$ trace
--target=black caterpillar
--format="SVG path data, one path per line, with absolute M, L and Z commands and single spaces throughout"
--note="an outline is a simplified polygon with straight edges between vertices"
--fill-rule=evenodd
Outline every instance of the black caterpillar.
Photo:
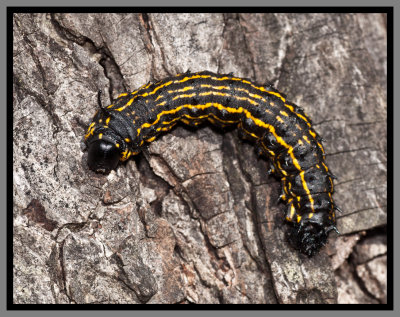
M 311 121 L 301 108 L 286 100 L 285 96 L 270 86 L 257 85 L 246 79 L 204 71 L 196 73 L 185 73 L 153 83 L 148 83 L 132 93 L 122 93 L 112 105 L 102 108 L 99 96 L 100 109 L 95 115 L 85 137 L 88 148 L 88 166 L 96 172 L 108 173 L 117 167 L 119 161 L 125 161 L 132 155 L 138 154 L 148 142 L 152 142 L 161 133 L 169 130 L 179 121 L 192 126 L 196 126 L 207 120 L 218 126 L 236 125 L 245 134 L 256 143 L 258 149 L 271 160 L 271 172 L 281 178 L 283 189 L 281 200 L 287 203 L 286 220 L 294 226 L 289 236 L 293 245 L 309 256 L 314 255 L 327 241 L 328 233 L 332 230 L 338 232 L 335 226 L 335 209 L 339 210 L 333 202 L 333 176 L 324 162 L 325 155 L 321 139 L 311 126 Z

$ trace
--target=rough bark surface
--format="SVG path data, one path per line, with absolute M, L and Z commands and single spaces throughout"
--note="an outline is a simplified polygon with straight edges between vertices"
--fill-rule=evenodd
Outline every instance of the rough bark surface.
M 13 127 L 14 199 L 14 256 L 14 303 L 362 303 L 384 303 L 386 299 L 386 194 L 387 190 L 386 61 L 386 21 L 384 15 L 374 14 L 15 14 L 14 19 Z M 277 202 L 280 191 L 280 181 L 267 176 L 268 164 L 254 152 L 252 145 L 240 140 L 234 130 L 223 133 L 207 126 L 194 131 L 180 126 L 151 144 L 148 157 L 140 155 L 106 176 L 88 171 L 82 140 L 97 106 L 97 91 L 104 90 L 103 101 L 110 101 L 122 92 L 132 90 L 149 81 L 188 70 L 230 73 L 261 83 L 271 82 L 292 101 L 304 108 L 325 141 L 328 165 L 337 177 L 334 199 L 343 211 L 338 217 L 339 238 L 331 233 L 329 245 L 316 256 L 307 258 L 291 248 L 285 240 L 286 225 L 283 220 L 283 206 Z

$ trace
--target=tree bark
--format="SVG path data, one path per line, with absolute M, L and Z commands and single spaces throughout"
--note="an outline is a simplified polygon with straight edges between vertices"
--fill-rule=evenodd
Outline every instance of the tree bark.
M 14 14 L 13 126 L 14 220 L 14 303 L 384 303 L 386 299 L 386 250 L 387 196 L 386 16 L 377 14 Z M 305 111 L 313 121 L 315 128 L 325 140 L 326 163 L 336 176 L 334 200 L 344 212 L 337 217 L 340 236 L 331 233 L 328 245 L 316 256 L 309 258 L 292 249 L 285 239 L 284 205 L 277 203 L 280 192 L 280 181 L 267 175 L 268 162 L 256 155 L 252 145 L 239 139 L 235 131 L 221 132 L 207 125 L 194 131 L 181 126 L 150 144 L 148 156 L 138 155 L 107 176 L 93 173 L 87 168 L 83 137 L 97 107 L 97 92 L 103 90 L 103 102 L 110 102 L 122 92 L 131 91 L 148 82 L 189 70 L 196 71 L 207 70 L 249 78 L 258 83 L 271 83 Z

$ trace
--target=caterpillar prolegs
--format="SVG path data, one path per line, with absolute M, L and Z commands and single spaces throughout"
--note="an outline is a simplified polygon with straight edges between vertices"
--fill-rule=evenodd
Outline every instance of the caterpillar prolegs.
M 246 79 L 204 71 L 196 73 L 185 73 L 164 79 L 155 83 L 149 83 L 131 93 L 123 93 L 109 106 L 100 108 L 89 127 L 85 138 L 88 148 L 88 166 L 96 172 L 108 173 L 117 167 L 119 161 L 125 161 L 132 155 L 138 154 L 148 143 L 153 141 L 161 133 L 169 130 L 179 121 L 192 126 L 196 126 L 207 120 L 218 126 L 236 125 L 247 137 L 255 141 L 261 152 L 267 156 L 271 163 L 271 171 L 282 180 L 283 192 L 280 199 L 287 204 L 285 219 L 294 226 L 289 236 L 293 245 L 307 255 L 312 256 L 326 243 L 329 231 L 336 230 L 335 223 L 335 205 L 332 198 L 333 190 L 333 176 L 324 162 L 325 155 L 321 139 L 312 127 L 311 121 L 301 108 L 287 101 L 284 95 L 270 86 L 258 85 Z

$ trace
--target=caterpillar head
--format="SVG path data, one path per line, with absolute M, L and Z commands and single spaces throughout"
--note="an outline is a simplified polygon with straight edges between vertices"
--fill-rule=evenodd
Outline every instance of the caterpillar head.
M 101 91 L 98 92 L 98 101 L 99 109 L 96 113 L 91 124 L 89 126 L 85 138 L 88 149 L 88 158 L 87 162 L 90 169 L 96 172 L 107 174 L 117 167 L 119 161 L 124 161 L 129 158 L 132 152 L 128 147 L 127 142 L 131 141 L 129 132 L 132 132 L 130 125 L 125 116 L 117 111 L 112 111 L 102 106 L 101 97 Z
M 116 168 L 120 159 L 121 152 L 114 142 L 109 141 L 101 139 L 98 139 L 88 144 L 88 165 L 90 169 L 98 173 L 103 173 L 107 174 L 112 170 Z
M 136 144 L 132 141 L 129 133 L 130 131 L 128 124 L 124 121 L 124 117 L 120 114 L 109 112 L 102 108 L 95 116 L 85 135 L 85 140 L 88 151 L 88 158 L 87 162 L 90 169 L 98 173 L 108 174 L 109 172 L 117 167 L 119 161 L 125 161 L 133 154 L 137 154 L 138 151 L 134 152 L 131 150 L 136 148 Z

